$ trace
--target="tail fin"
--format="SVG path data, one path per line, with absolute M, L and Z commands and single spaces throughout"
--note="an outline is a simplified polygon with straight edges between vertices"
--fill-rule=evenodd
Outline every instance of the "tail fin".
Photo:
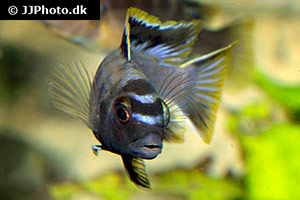
M 238 86 L 239 88 L 243 85 L 245 85 L 251 81 L 253 76 L 254 66 L 254 62 L 253 43 L 252 38 L 254 26 L 254 22 L 251 18 L 234 22 L 220 29 L 214 30 L 205 28 L 199 33 L 197 42 L 194 46 L 194 52 L 200 54 L 205 54 L 214 50 L 221 48 L 235 40 L 239 41 L 234 49 L 228 75 L 229 79 L 229 85 L 234 87 Z
M 234 43 L 226 47 L 215 51 L 206 55 L 199 57 L 197 57 L 181 65 L 180 68 L 185 69 L 192 78 L 192 84 L 194 85 L 193 92 L 183 100 L 184 104 L 181 102 L 181 108 L 186 115 L 198 131 L 205 142 L 210 142 L 213 132 L 213 128 L 215 121 L 216 117 L 216 113 L 219 107 L 224 80 L 225 79 L 233 48 L 236 43 Z

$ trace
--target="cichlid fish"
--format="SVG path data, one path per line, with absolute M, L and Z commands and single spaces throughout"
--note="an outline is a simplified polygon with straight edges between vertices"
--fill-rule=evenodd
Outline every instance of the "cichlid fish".
M 75 63 L 75 66 L 66 65 L 54 71 L 51 83 L 51 96 L 56 107 L 81 120 L 90 128 L 101 145 L 92 146 L 93 151 L 97 154 L 99 150 L 106 150 L 121 156 L 125 168 L 133 182 L 138 186 L 145 188 L 150 188 L 150 182 L 147 176 L 143 159 L 152 159 L 162 152 L 163 141 L 181 143 L 184 139 L 184 119 L 189 119 L 204 141 L 208 143 L 211 139 L 217 110 L 219 106 L 223 84 L 234 44 L 200 57 L 190 57 L 193 45 L 201 29 L 201 20 L 183 21 L 167 21 L 163 23 L 156 17 L 135 8 L 128 8 L 126 16 L 122 41 L 120 47 L 111 52 L 101 63 L 92 81 L 88 72 L 82 63 Z

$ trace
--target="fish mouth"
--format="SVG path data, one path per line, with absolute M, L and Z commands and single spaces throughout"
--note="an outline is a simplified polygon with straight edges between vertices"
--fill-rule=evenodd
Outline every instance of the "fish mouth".
M 142 147 L 150 150 L 162 149 L 160 148 L 162 148 L 161 145 L 153 144 L 147 144 Z
M 156 153 L 156 155 L 160 153 L 161 153 L 162 145 L 160 144 L 147 144 L 142 147 L 143 148 L 147 151 L 151 152 Z
M 162 147 L 162 139 L 156 134 L 150 134 L 146 136 L 145 137 L 138 140 L 133 144 L 133 151 L 139 158 L 148 159 L 152 159 L 156 157 L 157 155 L 161 153 Z

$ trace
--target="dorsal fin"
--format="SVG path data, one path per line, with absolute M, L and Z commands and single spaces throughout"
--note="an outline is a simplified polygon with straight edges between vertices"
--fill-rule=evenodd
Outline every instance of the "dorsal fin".
M 130 61 L 131 57 L 130 49 L 143 53 L 152 57 L 158 61 L 161 64 L 165 66 L 175 66 L 181 64 L 192 51 L 192 47 L 196 40 L 197 36 L 201 29 L 201 20 L 193 20 L 188 22 L 184 21 L 167 21 L 162 24 L 158 18 L 136 8 L 129 8 L 127 11 L 125 26 L 121 47 L 124 54 Z

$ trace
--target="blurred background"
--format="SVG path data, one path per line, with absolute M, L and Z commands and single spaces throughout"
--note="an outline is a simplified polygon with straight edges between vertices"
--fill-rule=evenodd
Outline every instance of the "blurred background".
M 60 200 L 129 199 L 293 199 L 300 198 L 300 75 L 300 2 L 295 0 L 226 0 L 171 0 L 165 1 L 151 0 L 147 1 L 135 0 L 102 0 L 101 5 L 101 21 L 0 21 L 0 199 L 56 199 Z M 147 170 L 152 186 L 152 191 L 145 191 L 137 188 L 128 180 L 119 157 L 107 152 L 100 152 L 98 158 L 93 154 L 90 147 L 98 142 L 84 124 L 53 108 L 48 91 L 48 79 L 51 71 L 62 62 L 82 61 L 93 74 L 105 55 L 120 44 L 126 10 L 131 5 L 158 16 L 163 20 L 203 19 L 203 29 L 194 48 L 194 54 L 203 54 L 227 45 L 234 41 L 239 40 L 234 52 L 223 94 L 212 141 L 209 145 L 203 143 L 199 135 L 188 127 L 184 144 L 165 144 L 162 154 L 155 159 L 146 162 Z

